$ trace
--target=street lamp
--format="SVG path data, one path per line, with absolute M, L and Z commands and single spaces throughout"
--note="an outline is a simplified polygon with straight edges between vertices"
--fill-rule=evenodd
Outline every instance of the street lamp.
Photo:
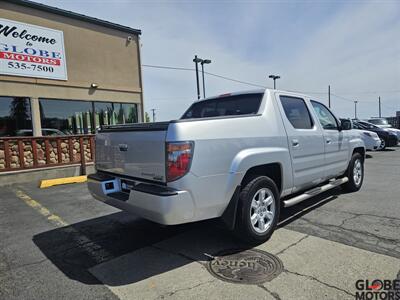
M 269 75 L 269 78 L 273 79 L 274 83 L 274 89 L 276 89 L 276 80 L 280 78 L 280 76 L 276 75 Z
M 192 60 L 195 64 L 196 75 L 197 91 L 197 96 L 199 100 L 200 98 L 200 90 L 199 86 L 198 67 L 198 63 L 200 63 L 202 68 L 202 73 L 203 91 L 203 96 L 205 99 L 205 88 L 204 69 L 204 64 L 210 64 L 212 60 L 208 59 L 202 59 L 197 57 L 197 55 L 194 56 L 196 57 Z
M 197 99 L 200 99 L 199 81 L 198 74 L 198 63 L 201 63 L 202 61 L 202 59 L 198 58 L 196 54 L 193 60 L 193 61 L 195 64 L 196 77 L 197 89 Z
M 202 74 L 203 90 L 203 98 L 207 97 L 205 95 L 205 86 L 204 71 L 204 64 L 210 64 L 211 62 L 211 60 L 209 59 L 205 59 L 201 61 L 202 70 Z
M 358 101 L 354 101 L 355 107 L 355 119 L 357 119 L 357 105 Z

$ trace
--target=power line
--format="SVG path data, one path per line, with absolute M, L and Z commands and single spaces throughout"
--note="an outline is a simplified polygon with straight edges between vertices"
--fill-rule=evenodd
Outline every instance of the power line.
M 234 82 L 262 88 L 267 88 L 267 86 L 262 85 L 254 83 L 244 81 L 228 77 L 220 75 L 205 71 L 204 73 L 211 76 L 227 80 Z M 191 68 L 177 67 L 166 66 L 150 65 L 144 64 L 141 66 L 145 67 L 161 69 L 177 70 L 184 71 L 193 71 L 195 72 L 196 70 Z
M 342 92 L 340 93 L 346 95 L 361 94 L 372 94 L 389 93 L 400 93 L 400 90 L 383 90 L 381 91 L 366 91 L 350 92 Z
M 230 81 L 247 85 L 262 88 L 268 88 L 267 86 L 259 84 L 241 80 L 225 76 L 205 71 L 204 73 L 210 76 Z M 143 67 L 171 70 L 188 71 L 195 72 L 196 70 L 192 68 L 179 67 L 167 66 L 158 65 L 142 64 Z M 400 90 L 391 90 L 387 91 L 366 91 L 362 92 L 344 93 L 340 94 L 366 94 L 389 93 L 400 93 Z M 290 92 L 309 94 L 314 94 L 325 95 L 329 96 L 327 92 L 308 91 L 304 91 L 286 90 Z M 347 98 L 331 92 L 331 95 L 348 102 L 354 102 L 354 99 Z M 376 103 L 373 101 L 360 101 L 360 103 Z
M 342 96 L 340 96 L 336 94 L 331 92 L 331 96 L 332 95 L 338 98 L 346 101 L 354 103 L 352 102 L 354 102 L 354 98 L 353 100 L 348 98 L 346 98 Z
M 347 98 L 333 93 L 330 94 L 333 95 L 340 99 L 350 102 L 352 102 L 353 104 L 354 100 L 354 99 Z M 360 103 L 375 103 L 375 101 L 357 101 Z
M 160 69 L 166 69 L 177 70 L 190 71 L 194 71 L 196 70 L 191 68 L 177 67 L 166 66 L 154 65 L 142 64 L 143 67 L 155 68 Z
M 263 88 L 267 88 L 267 86 L 265 86 L 253 83 L 248 82 L 235 79 L 223 76 L 208 72 L 204 72 L 205 74 L 219 78 L 232 81 L 235 82 L 245 84 L 251 86 L 253 86 Z

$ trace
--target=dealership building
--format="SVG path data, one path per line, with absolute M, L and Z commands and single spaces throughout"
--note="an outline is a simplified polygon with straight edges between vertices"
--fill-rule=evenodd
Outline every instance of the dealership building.
M 0 137 L 27 136 L 44 136 L 88 134 L 93 133 L 102 125 L 132 123 L 143 121 L 143 103 L 140 46 L 140 30 L 116 24 L 72 12 L 29 1 L 19 0 L 1 0 L 0 5 Z

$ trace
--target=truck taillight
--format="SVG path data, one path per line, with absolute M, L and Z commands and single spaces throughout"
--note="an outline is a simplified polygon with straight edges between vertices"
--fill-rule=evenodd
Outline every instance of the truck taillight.
M 170 182 L 178 179 L 185 175 L 189 171 L 191 163 L 193 153 L 193 149 L 194 145 L 193 142 L 171 142 L 167 144 L 167 181 Z

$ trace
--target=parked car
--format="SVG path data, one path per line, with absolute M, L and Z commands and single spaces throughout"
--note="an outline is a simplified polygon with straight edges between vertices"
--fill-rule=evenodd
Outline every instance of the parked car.
M 373 119 L 369 119 L 368 122 L 386 130 L 386 131 L 391 132 L 397 135 L 397 136 L 400 141 L 400 129 L 393 128 L 391 124 L 389 124 L 386 118 L 371 118 Z
M 381 128 L 388 128 L 392 127 L 388 122 L 386 118 L 372 118 L 365 121 L 368 122 L 377 126 Z
M 374 151 L 380 149 L 382 143 L 377 133 L 359 128 L 358 126 L 354 126 L 353 122 L 349 119 L 344 119 L 342 118 L 340 119 L 343 130 L 356 130 L 359 134 L 365 145 L 366 150 Z
M 346 190 L 357 191 L 362 187 L 364 175 L 365 144 L 355 131 L 342 129 L 339 121 L 325 105 L 301 94 L 267 89 L 258 91 L 226 94 L 193 103 L 179 120 L 167 122 L 104 126 L 96 136 L 96 173 L 88 176 L 88 188 L 96 199 L 155 222 L 168 225 L 179 224 L 220 217 L 241 239 L 251 243 L 261 243 L 269 238 L 277 225 L 281 206 L 289 207 L 327 190 L 342 185 Z
M 45 136 L 62 136 L 67 135 L 61 131 L 57 129 L 47 128 L 43 128 L 42 131 L 42 135 Z M 17 131 L 16 136 L 32 136 L 33 134 L 33 130 L 31 129 L 23 129 Z
M 381 145 L 379 149 L 379 150 L 383 150 L 387 147 L 392 147 L 397 145 L 398 144 L 398 140 L 397 135 L 391 132 L 385 130 L 373 124 L 363 121 L 357 120 L 353 120 L 353 122 L 354 128 L 366 130 L 377 133 L 379 137 L 381 140 Z

